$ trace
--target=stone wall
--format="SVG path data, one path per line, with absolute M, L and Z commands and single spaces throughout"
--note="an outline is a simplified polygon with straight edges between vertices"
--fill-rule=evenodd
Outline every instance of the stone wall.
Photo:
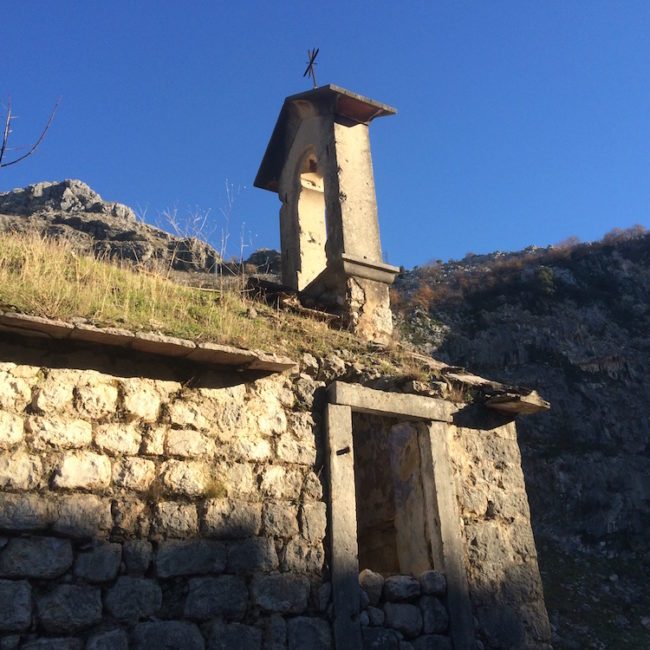
M 360 584 L 362 588 L 362 609 L 360 617 L 364 644 L 366 648 L 393 648 L 421 650 L 452 650 L 452 642 L 448 635 L 449 616 L 443 601 L 446 593 L 446 582 L 444 574 L 431 570 L 422 573 L 418 579 L 409 575 L 394 575 L 385 579 L 381 574 L 366 570 L 360 574 Z
M 355 360 L 303 358 L 301 373 L 267 376 L 243 372 L 228 372 L 144 354 L 64 343 L 6 337 L 0 343 L 0 648 L 148 648 L 163 644 L 186 648 L 329 648 L 333 644 L 331 587 L 325 542 L 327 523 L 322 465 L 325 446 L 321 429 L 325 383 L 353 372 Z M 478 633 L 485 647 L 544 647 L 549 635 L 514 426 L 478 407 L 466 407 L 455 413 L 455 425 L 442 425 L 447 436 L 463 529 L 464 554 Z M 374 588 L 362 577 L 360 620 L 366 647 L 449 647 L 444 614 L 447 597 L 440 589 L 428 591 L 425 576 L 384 580 L 376 573 Z M 362 469 L 364 452 L 359 440 L 373 431 L 390 434 L 389 447 L 373 445 L 365 449 L 367 472 L 377 465 L 380 451 L 391 456 L 383 480 L 393 481 L 396 529 L 407 532 L 423 506 L 419 488 L 424 468 L 417 456 L 416 427 L 400 420 L 354 414 L 354 429 Z M 400 562 L 400 573 L 421 574 L 422 568 Z M 406 548 L 404 539 L 396 541 L 395 551 Z M 357 496 L 368 505 L 372 492 Z M 385 585 L 404 586 L 403 595 Z
M 462 521 L 467 556 L 466 563 L 471 597 L 479 635 L 486 647 L 539 648 L 550 647 L 551 632 L 544 601 L 521 462 L 515 422 L 482 408 L 468 406 L 455 415 L 458 425 L 448 428 L 448 441 Z
M 160 363 L 151 357 L 66 346 L 26 344 L 18 340 L 0 344 L 0 648 L 149 648 L 161 645 L 188 648 L 325 648 L 330 646 L 324 544 L 326 517 L 318 451 L 319 424 L 312 411 L 314 393 L 319 384 L 308 377 L 273 376 L 264 378 L 238 373 L 220 373 L 170 360 Z

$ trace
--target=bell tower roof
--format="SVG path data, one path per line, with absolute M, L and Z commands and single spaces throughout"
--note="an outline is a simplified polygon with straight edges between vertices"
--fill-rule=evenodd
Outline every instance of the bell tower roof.
M 378 117 L 393 115 L 397 112 L 395 108 L 332 84 L 327 85 L 287 97 L 284 102 L 254 182 L 255 187 L 277 192 L 279 179 L 301 121 L 305 117 L 316 114 L 324 115 L 329 114 L 353 123 L 369 124 L 372 120 Z

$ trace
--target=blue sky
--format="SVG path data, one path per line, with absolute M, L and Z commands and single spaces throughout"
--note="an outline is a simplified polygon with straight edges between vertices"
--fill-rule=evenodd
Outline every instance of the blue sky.
M 229 253 L 279 245 L 277 196 L 251 186 L 284 97 L 310 88 L 302 76 L 308 47 L 319 47 L 318 84 L 334 83 L 397 107 L 398 115 L 373 122 L 371 133 L 383 247 L 387 261 L 409 267 L 433 259 L 558 242 L 572 234 L 590 241 L 612 228 L 640 223 L 650 228 L 650 2 L 645 1 L 537 1 L 323 2 L 109 1 L 24 0 L 6 4 L 3 12 L 0 99 L 11 96 L 16 116 L 13 144 L 26 144 L 37 135 L 56 97 L 63 97 L 53 127 L 39 151 L 24 163 L 0 170 L 0 192 L 42 180 L 80 178 L 106 198 L 132 205 L 154 223 L 163 211 L 176 208 L 180 219 L 193 212 L 210 210 L 207 232 L 218 246 L 221 232 L 229 232 Z M 224 222 L 226 180 L 237 188 L 228 226 Z

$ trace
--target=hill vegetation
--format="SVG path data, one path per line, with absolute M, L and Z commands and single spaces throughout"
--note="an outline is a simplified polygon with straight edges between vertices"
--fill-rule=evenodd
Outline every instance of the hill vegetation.
M 21 233 L 0 233 L 0 308 L 65 321 L 85 321 L 100 326 L 116 326 L 137 331 L 156 331 L 169 335 L 282 353 L 296 358 L 305 352 L 325 354 L 342 349 L 351 351 L 363 359 L 372 355 L 372 348 L 344 331 L 331 330 L 323 322 L 271 307 L 248 298 L 240 283 L 225 283 L 222 290 L 187 286 L 174 281 L 166 268 L 144 270 L 125 263 L 100 259 L 78 252 L 73 243 L 65 238 L 51 238 L 35 232 Z M 407 362 L 396 348 L 385 357 L 386 368 L 396 372 Z
M 403 274 L 396 283 L 397 311 L 403 336 L 424 348 L 429 354 L 500 382 L 532 387 L 551 403 L 551 412 L 521 419 L 518 425 L 520 448 L 549 611 L 556 633 L 555 647 L 578 648 L 647 647 L 650 634 L 650 557 L 647 542 L 650 526 L 650 236 L 643 227 L 613 232 L 591 245 L 572 242 L 546 249 L 529 249 L 517 253 L 470 256 L 459 262 L 429 265 Z

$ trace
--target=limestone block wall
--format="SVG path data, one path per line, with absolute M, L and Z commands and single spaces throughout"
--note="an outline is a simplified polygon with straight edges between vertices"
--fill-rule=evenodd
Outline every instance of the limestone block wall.
M 485 409 L 470 406 L 457 413 L 458 426 L 449 427 L 447 434 L 466 547 L 466 563 L 470 592 L 478 635 L 486 647 L 550 648 L 551 631 L 545 607 L 534 539 L 530 523 L 530 515 L 520 457 L 515 423 Z
M 418 650 L 433 648 L 437 650 L 453 650 L 452 642 L 448 635 L 449 615 L 444 603 L 444 597 L 446 593 L 446 579 L 442 573 L 431 570 L 424 572 L 417 578 L 410 575 L 392 575 L 385 579 L 382 575 L 365 569 L 360 575 L 359 579 L 362 590 L 361 612 L 360 617 L 364 647 L 371 648 L 411 648 Z
M 44 344 L 27 346 L 18 340 L 0 343 L 0 648 L 145 648 L 160 647 L 207 648 L 325 648 L 331 645 L 324 547 L 326 516 L 318 448 L 320 426 L 311 404 L 318 384 L 305 375 L 260 377 L 213 371 L 168 360 L 161 364 L 154 357 Z
M 7 334 L 0 342 L 0 648 L 148 648 L 166 644 L 186 648 L 330 648 L 333 642 L 331 585 L 325 543 L 327 528 L 323 436 L 324 382 L 354 372 L 354 358 L 322 360 L 306 355 L 300 374 L 267 376 L 222 371 L 148 355 L 48 341 L 13 339 Z M 460 408 L 452 425 L 444 425 L 461 519 L 463 550 L 478 635 L 484 647 L 544 647 L 550 636 L 544 605 L 514 425 L 480 407 Z M 449 647 L 444 613 L 447 597 L 442 591 L 427 591 L 418 567 L 409 568 L 414 575 L 397 580 L 406 591 L 370 588 L 362 575 L 360 622 L 366 646 Z M 425 467 L 410 460 L 412 425 L 385 420 L 384 425 L 407 446 L 398 446 L 404 494 L 418 494 L 418 477 Z M 394 516 L 401 522 L 409 511 L 406 499 Z M 364 435 L 364 417 L 355 415 L 357 435 Z M 368 505 L 371 492 L 358 496 Z

